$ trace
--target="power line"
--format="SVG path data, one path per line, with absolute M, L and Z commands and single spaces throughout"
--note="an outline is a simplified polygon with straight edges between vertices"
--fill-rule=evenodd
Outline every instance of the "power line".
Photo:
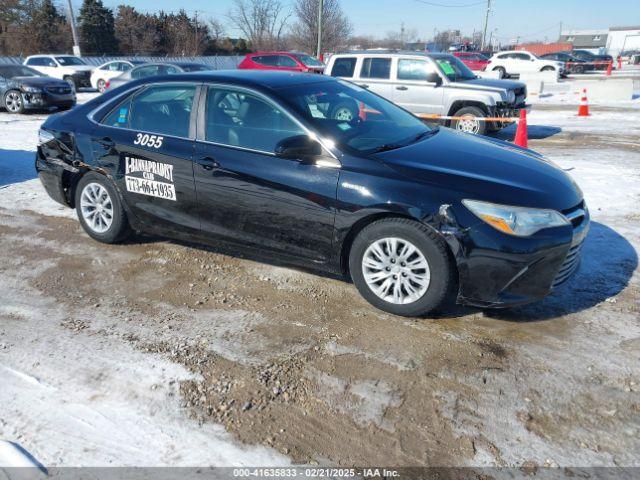
M 431 6 L 434 6 L 446 8 L 464 8 L 476 6 L 483 4 L 484 4 L 484 1 L 482 1 L 466 4 L 458 5 L 440 4 L 442 3 L 431 2 L 424 0 L 415 0 L 416 2 Z

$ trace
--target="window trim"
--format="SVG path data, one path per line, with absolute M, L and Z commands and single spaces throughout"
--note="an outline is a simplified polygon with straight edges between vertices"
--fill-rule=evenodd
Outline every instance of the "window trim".
M 87 118 L 93 123 L 99 127 L 104 128 L 109 128 L 138 133 L 143 133 L 151 135 L 160 135 L 166 138 L 195 141 L 196 137 L 196 121 L 203 83 L 177 82 L 159 82 L 157 83 L 138 85 L 134 86 L 117 96 L 106 105 L 99 106 L 87 114 Z M 158 86 L 183 86 L 188 85 L 195 87 L 192 109 L 190 113 L 188 137 L 179 136 L 129 128 L 120 127 L 102 124 L 103 120 L 122 104 L 125 99 L 136 96 L 151 87 Z M 95 118 L 102 108 L 107 111 L 101 115 L 99 121 Z M 105 109 L 110 106 L 108 110 Z
M 286 115 L 306 133 L 309 137 L 314 139 L 319 142 L 325 151 L 340 164 L 339 169 L 342 165 L 332 150 L 327 146 L 327 142 L 319 135 L 314 131 L 310 129 L 293 113 L 286 107 L 276 100 L 256 90 L 246 87 L 233 84 L 206 82 L 201 85 L 201 93 L 199 99 L 197 118 L 196 137 L 194 141 L 206 144 L 227 148 L 261 154 L 273 157 L 277 157 L 276 153 L 247 147 L 232 145 L 206 140 L 205 130 L 206 114 L 206 104 L 209 90 L 212 88 L 231 89 L 247 93 L 255 96 L 276 107 Z

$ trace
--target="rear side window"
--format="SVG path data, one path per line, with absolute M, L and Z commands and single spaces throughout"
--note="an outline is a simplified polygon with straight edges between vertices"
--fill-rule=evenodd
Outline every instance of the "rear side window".
M 389 79 L 390 75 L 391 59 L 387 58 L 365 58 L 361 69 L 360 76 L 362 78 Z
M 273 55 L 265 55 L 261 56 L 257 56 L 253 57 L 253 60 L 258 63 L 263 65 L 270 66 L 277 66 L 277 57 Z
M 335 60 L 331 73 L 331 76 L 336 77 L 347 77 L 349 78 L 354 76 L 354 73 L 357 59 L 354 57 L 343 57 Z
M 147 88 L 140 92 L 134 94 L 120 104 L 103 119 L 102 124 L 109 126 L 165 135 L 188 138 L 191 111 L 196 87 L 192 85 L 180 85 L 162 86 L 158 85 Z

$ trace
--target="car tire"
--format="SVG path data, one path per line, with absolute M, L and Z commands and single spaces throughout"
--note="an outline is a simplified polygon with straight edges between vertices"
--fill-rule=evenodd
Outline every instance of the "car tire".
M 350 100 L 348 101 L 340 101 L 335 104 L 331 106 L 329 114 L 331 119 L 349 122 L 359 117 L 359 112 L 358 105 L 354 101 Z
M 487 122 L 479 120 L 474 120 L 477 118 L 483 118 L 487 116 L 484 111 L 478 107 L 468 106 L 460 109 L 454 113 L 454 117 L 463 117 L 461 116 L 469 117 L 469 120 L 453 120 L 451 124 L 451 128 L 467 133 L 482 135 L 486 134 L 487 130 Z
M 109 179 L 103 175 L 93 172 L 89 172 L 82 177 L 78 183 L 75 194 L 75 204 L 78 217 L 83 228 L 90 237 L 102 243 L 117 243 L 125 239 L 132 232 L 124 209 L 117 191 Z
M 97 89 L 99 93 L 104 93 L 104 92 L 106 88 L 106 81 L 102 79 L 99 79 L 97 82 Z
M 10 90 L 5 93 L 4 100 L 4 106 L 8 113 L 13 114 L 21 114 L 25 112 L 24 100 L 20 91 L 16 90 Z
M 502 67 L 497 67 L 493 69 L 494 72 L 498 72 L 498 75 L 500 79 L 504 79 L 508 77 L 506 70 Z
M 78 87 L 75 81 L 72 77 L 66 76 L 63 79 L 63 81 L 67 82 L 76 92 L 78 88 Z
M 454 265 L 444 241 L 436 232 L 421 223 L 409 219 L 391 218 L 376 221 L 365 227 L 355 238 L 349 253 L 349 266 L 351 277 L 360 294 L 372 305 L 391 314 L 402 316 L 421 316 L 434 311 L 443 306 L 449 298 L 455 283 L 456 274 Z M 411 253 L 401 256 L 405 245 L 416 250 Z M 414 268 L 409 267 L 409 263 L 414 263 Z M 424 264 L 426 268 L 416 268 Z

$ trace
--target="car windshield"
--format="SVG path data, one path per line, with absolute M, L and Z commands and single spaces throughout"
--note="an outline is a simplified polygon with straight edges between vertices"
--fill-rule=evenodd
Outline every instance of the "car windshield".
M 305 54 L 301 55 L 296 55 L 296 56 L 304 65 L 312 67 L 324 67 L 324 65 L 321 61 L 316 58 L 309 55 L 303 55 Z
M 451 81 L 471 80 L 476 78 L 476 75 L 460 60 L 457 57 L 451 56 L 445 57 L 435 57 L 435 62 L 439 67 L 443 74 Z
M 360 87 L 345 81 L 336 81 L 296 85 L 277 90 L 281 100 L 298 113 L 323 136 L 340 147 L 356 153 L 367 154 L 390 150 L 408 145 L 437 130 L 428 128 L 416 117 L 386 100 Z
M 40 73 L 35 70 L 28 67 L 17 65 L 12 65 L 8 66 L 4 66 L 0 67 L 0 75 L 6 78 L 23 77 L 44 77 L 44 75 Z
M 82 60 L 76 57 L 70 56 L 59 56 L 61 57 L 56 57 L 56 59 L 61 65 L 66 66 L 70 65 L 71 66 L 82 66 L 86 65 Z

